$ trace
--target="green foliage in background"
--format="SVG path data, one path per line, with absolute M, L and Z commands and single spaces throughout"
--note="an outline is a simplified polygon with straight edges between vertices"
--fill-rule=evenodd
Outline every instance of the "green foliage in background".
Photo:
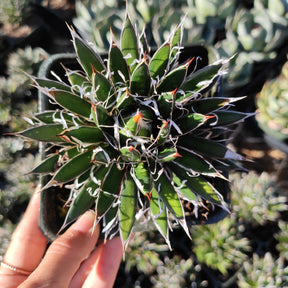
M 283 141 L 288 138 L 288 62 L 286 62 L 282 68 L 281 74 L 277 77 L 265 83 L 262 89 L 258 95 L 256 99 L 258 108 L 258 114 L 255 116 L 261 128 L 265 133 L 278 140 Z

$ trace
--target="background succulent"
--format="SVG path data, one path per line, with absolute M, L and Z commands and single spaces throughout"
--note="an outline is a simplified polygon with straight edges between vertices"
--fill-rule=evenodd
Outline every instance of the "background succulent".
M 21 117 L 25 116 L 24 113 L 28 114 L 37 111 L 37 100 L 31 92 L 32 88 L 31 85 L 33 82 L 24 72 L 31 74 L 36 74 L 41 63 L 48 57 L 48 53 L 41 48 L 38 47 L 33 49 L 29 46 L 22 49 L 20 48 L 10 54 L 7 60 L 7 68 L 6 72 L 7 76 L 0 77 L 0 105 L 1 109 L 0 114 L 0 122 L 3 126 L 9 122 L 11 123 L 11 128 L 10 132 L 28 127 L 22 121 Z
M 30 0 L 2 0 L 0 4 L 0 21 L 3 25 L 3 23 L 7 23 L 19 25 L 20 24 L 28 9 L 29 5 L 32 1 Z
M 243 264 L 244 269 L 244 273 L 239 274 L 238 284 L 240 288 L 261 287 L 284 287 L 288 285 L 288 268 L 280 258 L 275 261 L 272 255 L 268 252 L 262 257 L 256 254 L 253 254 L 253 262 L 247 262 Z
M 280 229 L 275 235 L 275 237 L 278 242 L 276 246 L 276 247 L 280 254 L 280 257 L 286 261 L 288 260 L 288 226 L 286 222 L 282 221 L 281 220 L 278 224 Z
M 194 239 L 193 250 L 199 262 L 206 265 L 211 268 L 219 271 L 223 274 L 227 274 L 230 268 L 241 267 L 248 257 L 247 253 L 251 248 L 249 242 L 249 240 L 241 235 L 241 230 L 240 225 L 237 225 L 233 218 L 225 218 L 224 220 L 213 225 L 197 226 L 191 231 L 192 235 L 192 239 Z
M 283 141 L 288 138 L 288 112 L 287 110 L 288 94 L 287 90 L 288 86 L 288 62 L 286 62 L 283 67 L 280 75 L 276 78 L 266 82 L 261 91 L 258 95 L 256 99 L 259 113 L 257 114 L 256 118 L 262 130 L 269 135 L 281 141 Z
M 193 58 L 182 64 L 177 62 L 181 46 L 182 26 L 180 25 L 164 44 L 151 57 L 149 47 L 145 41 L 145 37 L 139 36 L 127 15 L 121 34 L 121 49 L 112 41 L 110 46 L 107 65 L 85 40 L 81 38 L 72 30 L 73 41 L 78 61 L 84 71 L 73 71 L 66 69 L 69 85 L 59 81 L 37 78 L 33 79 L 39 89 L 61 107 L 54 110 L 39 113 L 34 116 L 34 126 L 17 134 L 21 136 L 59 145 L 58 149 L 37 166 L 32 172 L 44 174 L 52 174 L 52 178 L 43 189 L 56 185 L 70 184 L 71 193 L 67 206 L 70 207 L 64 225 L 68 224 L 94 204 L 98 222 L 103 218 L 105 238 L 114 234 L 113 229 L 119 225 L 120 235 L 125 244 L 129 238 L 136 218 L 152 218 L 156 226 L 168 243 L 170 222 L 177 222 L 188 234 L 184 205 L 185 201 L 192 203 L 191 214 L 201 218 L 201 210 L 205 209 L 211 213 L 215 207 L 228 211 L 224 197 L 227 193 L 226 173 L 235 167 L 233 160 L 244 160 L 241 156 L 232 151 L 225 146 L 225 133 L 229 126 L 245 119 L 250 115 L 228 109 L 239 98 L 222 98 L 217 91 L 217 84 L 228 60 L 221 60 L 194 72 L 199 60 Z
M 254 172 L 250 172 L 248 175 L 232 174 L 230 178 L 231 182 L 231 187 L 233 198 L 233 209 L 241 221 L 250 221 L 254 222 L 254 225 L 258 224 L 262 225 L 270 221 L 274 221 L 279 217 L 279 213 L 287 210 L 287 199 L 279 187 L 277 187 L 276 177 L 270 175 L 266 172 L 261 173 L 260 175 Z

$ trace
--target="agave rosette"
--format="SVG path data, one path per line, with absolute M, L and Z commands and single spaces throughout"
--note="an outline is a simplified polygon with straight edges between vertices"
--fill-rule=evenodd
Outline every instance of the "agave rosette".
M 178 26 L 166 42 L 152 54 L 146 43 L 144 35 L 139 36 L 127 14 L 123 27 L 119 47 L 112 39 L 107 60 L 103 60 L 86 41 L 71 31 L 78 62 L 82 66 L 82 71 L 72 71 L 66 68 L 67 83 L 49 79 L 34 78 L 37 87 L 57 105 L 53 111 L 49 110 L 34 115 L 34 126 L 18 134 L 21 136 L 53 144 L 56 148 L 31 172 L 51 175 L 51 179 L 43 189 L 53 186 L 66 186 L 72 191 L 67 204 L 69 208 L 66 217 L 64 226 L 70 223 L 90 208 L 94 208 L 97 222 L 101 221 L 106 239 L 119 230 L 124 245 L 130 237 L 136 219 L 142 218 L 153 221 L 169 245 L 169 231 L 175 221 L 189 234 L 184 203 L 191 203 L 196 217 L 200 206 L 212 210 L 214 206 L 228 211 L 228 206 L 223 196 L 226 192 L 221 190 L 227 184 L 226 173 L 236 167 L 235 162 L 244 158 L 225 146 L 225 134 L 231 125 L 243 120 L 250 115 L 229 109 L 238 98 L 225 98 L 216 93 L 217 84 L 228 61 L 221 60 L 196 71 L 197 59 L 190 59 L 180 65 L 177 60 L 181 49 L 182 26 Z M 217 179 L 225 184 L 216 187 L 213 182 Z

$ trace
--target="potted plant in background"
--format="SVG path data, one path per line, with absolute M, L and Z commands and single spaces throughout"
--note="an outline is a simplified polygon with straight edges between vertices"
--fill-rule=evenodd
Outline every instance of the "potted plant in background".
M 112 39 L 107 61 L 103 61 L 91 46 L 71 29 L 77 59 L 82 71 L 66 69 L 67 83 L 61 81 L 44 78 L 33 78 L 36 86 L 56 105 L 54 110 L 43 111 L 33 116 L 33 127 L 18 133 L 21 136 L 52 144 L 52 150 L 46 151 L 46 158 L 31 172 L 51 176 L 41 191 L 43 201 L 50 192 L 46 189 L 53 188 L 67 203 L 61 207 L 47 210 L 47 203 L 42 203 L 42 215 L 53 214 L 57 209 L 64 210 L 65 220 L 60 226 L 65 227 L 92 206 L 95 211 L 97 222 L 101 221 L 105 238 L 112 237 L 118 230 L 125 246 L 130 236 L 137 217 L 143 221 L 152 220 L 169 245 L 169 229 L 174 221 L 188 233 L 186 218 L 199 219 L 204 222 L 219 209 L 227 214 L 229 210 L 227 189 L 228 185 L 227 172 L 237 167 L 234 161 L 244 160 L 242 156 L 230 150 L 225 143 L 229 126 L 244 120 L 249 114 L 231 110 L 232 103 L 240 99 L 222 97 L 217 85 L 229 60 L 220 60 L 194 72 L 199 59 L 193 58 L 180 66 L 177 62 L 181 49 L 182 25 L 178 26 L 166 42 L 162 44 L 152 56 L 144 34 L 138 35 L 127 13 L 122 30 L 120 48 Z M 59 191 L 68 190 L 67 200 Z M 41 227 L 48 234 L 47 227 Z
M 288 62 L 286 62 L 282 68 L 281 74 L 277 77 L 265 83 L 262 89 L 258 94 L 256 98 L 256 104 L 258 108 L 256 118 L 259 125 L 265 134 L 265 138 L 270 144 L 275 146 L 279 149 L 288 154 L 287 140 L 288 138 L 288 114 L 287 110 L 288 98 L 287 90 L 288 86 L 287 84 L 288 80 Z

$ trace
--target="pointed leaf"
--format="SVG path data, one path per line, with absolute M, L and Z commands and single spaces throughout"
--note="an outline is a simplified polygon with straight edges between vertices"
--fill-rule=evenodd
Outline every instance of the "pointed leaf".
M 199 99 L 193 102 L 191 106 L 192 106 L 193 111 L 203 114 L 207 114 L 220 109 L 225 106 L 237 100 L 235 100 L 236 96 L 235 98 L 215 97 L 208 97 L 210 98 L 205 98 Z
M 133 71 L 133 67 L 135 67 L 134 61 L 138 59 L 139 59 L 138 42 L 137 36 L 134 28 L 128 15 L 127 13 L 126 16 L 126 21 L 121 33 L 121 49 L 123 54 L 126 59 L 127 63 L 130 66 L 133 62 L 133 66 L 131 67 L 131 71 Z
M 129 81 L 129 71 L 126 60 L 125 60 L 121 50 L 119 48 L 116 44 L 112 43 L 109 54 L 109 65 L 110 71 L 112 74 L 113 83 L 116 85 L 117 84 L 121 84 L 125 83 Z
M 61 90 L 71 92 L 71 88 L 70 86 L 65 84 L 58 81 L 51 80 L 49 79 L 39 78 L 35 78 L 34 80 L 39 86 L 43 88 L 47 88 L 52 90 L 53 88 L 57 90 Z
M 89 150 L 87 151 L 82 153 L 74 157 L 69 161 L 59 168 L 52 179 L 52 182 L 63 183 L 65 183 L 75 179 L 77 177 L 82 174 L 92 166 L 93 164 L 91 161 L 93 154 L 93 150 Z
M 101 190 L 98 198 L 96 204 L 96 212 L 98 217 L 102 217 L 105 213 L 111 206 L 115 200 L 119 193 L 121 188 L 122 179 L 125 171 L 121 170 L 118 169 L 116 164 L 112 164 L 109 168 L 110 168 L 103 179 L 102 183 L 101 184 Z
M 96 100 L 103 103 L 104 107 L 109 107 L 109 105 L 115 101 L 115 97 L 113 94 L 112 84 L 105 76 L 100 73 L 96 71 L 94 71 L 92 80 L 93 86 L 96 96 Z
M 176 29 L 173 35 L 171 46 L 171 54 L 170 58 L 172 61 L 177 54 L 181 46 L 183 30 L 183 26 L 181 23 Z
M 189 114 L 187 117 L 180 120 L 179 121 L 178 125 L 183 134 L 190 132 L 191 132 L 195 129 L 204 124 L 210 117 L 202 114 L 196 113 L 191 113 L 193 114 Z M 211 117 L 215 119 L 215 117 L 211 116 Z
M 227 209 L 223 197 L 212 185 L 211 183 L 201 176 L 196 177 L 192 175 L 188 175 L 186 171 L 175 164 L 171 163 L 169 163 L 169 165 L 175 174 L 180 178 L 182 182 L 186 184 L 194 193 L 198 195 L 204 199 L 225 209 Z
M 64 127 L 65 123 L 68 127 L 69 123 L 71 125 L 75 125 L 75 123 L 80 124 L 81 122 L 79 118 L 75 116 L 71 113 L 64 112 L 62 109 L 62 111 L 52 110 L 47 110 L 44 112 L 42 112 L 34 114 L 34 117 L 44 123 L 47 124 L 59 123 L 63 125 Z
M 91 104 L 82 98 L 81 98 L 73 93 L 72 93 L 65 91 L 57 90 L 50 91 L 50 93 L 59 105 L 68 110 L 79 115 L 89 119 L 91 111 Z
M 174 160 L 179 157 L 183 157 L 176 151 L 178 150 L 174 147 L 170 148 L 166 148 L 158 154 L 158 160 L 156 160 L 160 163 L 168 162 Z
M 149 90 L 150 90 L 151 80 L 149 69 L 145 60 L 138 64 L 133 73 L 131 77 L 131 79 L 130 90 L 131 94 L 137 95 L 148 96 Z
M 48 174 L 54 172 L 55 168 L 56 165 L 59 158 L 59 155 L 57 154 L 55 155 L 51 155 L 53 156 L 48 157 L 42 161 L 39 165 L 34 168 L 33 169 L 30 173 L 41 174 Z
M 106 127 L 110 125 L 113 125 L 113 119 L 106 109 L 101 105 L 96 105 L 92 104 L 91 107 L 91 115 L 93 120 L 95 124 L 98 128 L 102 128 L 102 126 L 104 126 Z
M 224 145 L 218 142 L 208 139 L 198 137 L 194 137 L 190 135 L 188 136 L 190 137 L 180 137 L 179 140 L 178 145 L 181 146 L 185 147 L 190 150 L 193 150 L 201 155 L 207 156 L 212 158 L 213 159 L 218 159 L 216 158 L 225 159 L 229 159 L 238 160 L 240 161 L 245 159 L 242 156 L 235 152 L 229 149 Z
M 160 144 L 164 143 L 169 137 L 170 128 L 169 125 L 169 121 L 164 121 L 159 130 L 159 132 L 157 136 L 157 143 Z
M 85 91 L 86 92 L 91 91 L 92 86 L 91 82 L 88 78 L 78 71 L 70 70 L 67 69 L 66 72 L 67 76 L 70 83 L 73 87 L 73 89 L 79 92 Z
M 219 72 L 219 70 L 223 67 L 224 63 L 224 61 L 222 60 L 206 66 L 189 75 L 185 80 L 181 86 L 180 89 L 186 91 L 192 91 L 196 92 L 206 86 L 208 82 L 212 80 Z
M 217 118 L 211 119 L 206 123 L 207 125 L 212 124 L 216 126 L 226 126 L 238 123 L 243 121 L 247 118 L 255 114 L 253 113 L 247 113 L 235 111 L 217 111 L 212 114 L 217 116 L 215 117 Z
M 159 96 L 157 101 L 158 107 L 160 114 L 163 118 L 163 120 L 165 120 L 171 116 L 171 112 L 173 108 L 172 104 L 173 102 L 174 92 L 166 92 L 168 93 L 163 93 L 160 95 Z
M 120 213 L 119 217 L 120 223 L 120 233 L 122 241 L 125 245 L 125 242 L 129 239 L 133 225 L 135 221 L 135 217 L 137 205 L 137 191 L 135 183 L 129 172 L 126 172 L 121 191 L 120 203 L 120 207 L 119 211 Z
M 214 168 L 212 164 L 192 151 L 181 149 L 178 145 L 178 153 L 183 157 L 177 157 L 174 161 L 175 164 L 194 175 L 199 173 L 213 177 L 217 176 L 222 178 L 223 176 Z
M 16 134 L 18 135 L 32 139 L 39 141 L 46 142 L 64 142 L 64 140 L 57 136 L 63 131 L 63 125 L 57 124 L 50 124 L 46 125 L 29 128 Z
M 46 174 L 55 172 L 62 163 L 62 158 L 64 158 L 64 161 L 67 161 L 80 153 L 77 147 L 73 147 L 73 148 L 66 150 L 66 149 L 60 152 L 58 152 L 50 156 L 47 156 L 47 158 L 43 160 L 40 164 L 33 169 L 30 173 L 42 174 Z
M 99 192 L 98 190 L 100 186 L 101 181 L 107 172 L 108 168 L 104 166 L 101 166 L 95 170 L 93 174 L 93 178 L 87 181 L 80 191 L 79 193 L 73 201 L 71 206 L 66 216 L 65 223 L 68 224 L 75 220 L 76 219 L 81 215 L 91 208 L 91 206 L 95 203 L 96 199 L 97 196 Z
M 164 171 L 156 181 L 155 180 L 157 190 L 159 195 L 169 210 L 176 218 L 181 219 L 183 218 L 183 209 L 180 201 L 176 192 L 173 187 L 171 182 L 165 174 L 165 172 Z
M 80 64 L 91 80 L 92 78 L 93 72 L 93 68 L 98 71 L 101 72 L 105 70 L 105 66 L 101 58 L 90 46 L 87 42 L 82 39 L 74 32 L 72 32 L 73 42 L 78 58 Z
M 129 93 L 128 89 L 120 95 L 118 96 L 121 96 L 117 99 L 116 108 L 117 106 L 118 110 L 120 110 L 124 109 L 131 105 L 133 100 L 133 96 Z
M 77 126 L 67 129 L 60 134 L 59 132 L 58 137 L 60 137 L 64 140 L 69 142 L 80 143 L 91 143 L 95 144 L 103 141 L 104 137 L 102 131 L 98 127 L 92 126 Z
M 155 53 L 153 56 L 149 65 L 150 74 L 153 79 L 160 79 L 164 74 L 167 68 L 168 63 L 170 54 L 170 43 L 164 43 Z
M 150 206 L 150 210 L 152 215 L 152 218 L 157 228 L 166 240 L 169 246 L 169 235 L 168 224 L 167 213 L 166 208 L 163 202 L 160 198 L 155 188 L 153 188 L 151 194 Z
M 158 93 L 170 92 L 180 87 L 180 86 L 183 82 L 185 79 L 187 72 L 187 70 L 189 65 L 187 64 L 177 67 L 166 75 L 164 77 L 160 82 L 156 88 Z
M 144 163 L 142 162 L 133 165 L 132 173 L 132 176 L 140 192 L 146 196 L 149 197 L 151 191 L 153 186 L 153 184 L 150 171 L 148 169 Z
M 195 206 L 197 206 L 198 200 L 196 194 L 183 183 L 183 181 L 181 181 L 179 177 L 177 177 L 174 173 L 173 178 L 174 186 L 177 187 L 177 191 L 180 192 L 183 197 Z

